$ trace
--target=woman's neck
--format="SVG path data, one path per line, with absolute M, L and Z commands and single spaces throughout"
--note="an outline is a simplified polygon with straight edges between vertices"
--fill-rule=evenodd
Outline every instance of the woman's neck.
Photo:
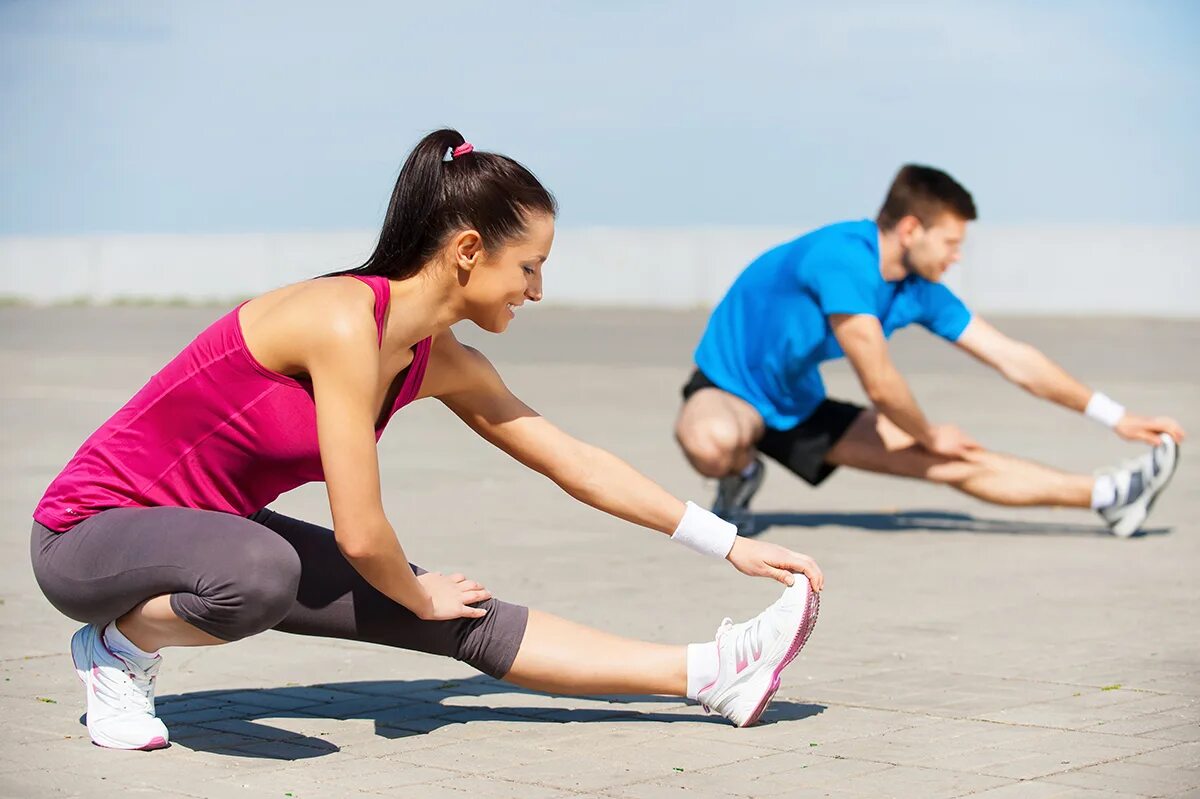
M 439 278 L 437 269 L 431 265 L 412 277 L 404 280 L 389 280 L 391 300 L 384 338 L 385 342 L 394 341 L 398 349 L 408 349 L 417 342 L 442 332 L 465 317 L 457 298 L 456 287 Z

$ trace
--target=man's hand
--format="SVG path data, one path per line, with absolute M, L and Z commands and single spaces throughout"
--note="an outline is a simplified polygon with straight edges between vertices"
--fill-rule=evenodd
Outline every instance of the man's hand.
M 1147 417 L 1134 414 L 1126 413 L 1117 424 L 1114 429 L 1117 434 L 1126 440 L 1143 442 L 1156 447 L 1160 442 L 1160 435 L 1164 433 L 1169 435 L 1178 443 L 1182 442 L 1185 437 L 1185 432 L 1174 419 L 1167 417 Z
M 949 458 L 962 459 L 971 451 L 981 449 L 981 445 L 955 425 L 937 425 L 932 427 L 932 436 L 928 442 L 923 443 L 924 448 L 934 454 Z
M 749 576 L 760 576 L 772 578 L 786 585 L 791 585 L 794 581 L 793 573 L 803 573 L 807 577 L 813 590 L 819 592 L 823 586 L 823 573 L 812 558 L 772 543 L 739 537 L 726 557 L 740 572 Z

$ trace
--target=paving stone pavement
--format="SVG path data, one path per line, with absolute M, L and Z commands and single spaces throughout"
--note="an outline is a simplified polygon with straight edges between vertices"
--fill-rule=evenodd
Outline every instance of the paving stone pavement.
M 555 698 L 513 688 L 454 662 L 381 647 L 268 633 L 224 648 L 168 650 L 160 678 L 161 712 L 175 743 L 159 753 L 117 752 L 92 747 L 81 724 L 84 697 L 68 663 L 67 641 L 75 626 L 44 601 L 28 569 L 28 516 L 45 486 L 85 437 L 220 308 L 27 308 L 0 308 L 0 521 L 0 703 L 5 733 L 0 749 L 0 796 L 177 797 L 608 797 L 958 797 L 1041 799 L 1200 796 L 1200 529 L 1200 490 L 1187 446 L 1179 475 L 1156 508 L 1147 534 L 1123 541 L 1108 537 L 1088 512 L 993 508 L 937 486 L 844 472 L 815 492 L 774 466 L 757 501 L 759 535 L 816 556 L 828 576 L 819 625 L 761 725 L 739 731 L 686 702 L 654 697 Z M 479 440 L 435 402 L 424 402 L 396 417 L 381 445 L 386 501 L 414 561 L 475 576 L 500 595 L 612 631 L 668 643 L 708 639 L 723 616 L 748 617 L 773 599 L 776 589 L 580 505 Z M 713 488 L 687 470 L 670 437 L 678 393 L 704 314 L 527 308 L 505 337 L 461 333 L 491 356 L 513 390 L 566 430 L 619 454 L 681 496 L 707 502 Z M 1089 471 L 1138 452 L 1085 420 L 1041 404 L 921 331 L 898 335 L 895 356 L 933 419 L 957 422 L 987 445 L 1073 470 Z M 1042 347 L 1080 376 L 1136 409 L 1174 415 L 1200 435 L 1200 322 L 1080 319 L 1001 319 L 1002 327 Z M 319 485 L 282 497 L 276 508 L 326 524 L 329 514 Z M 839 366 L 826 372 L 831 394 L 861 397 L 851 373 Z

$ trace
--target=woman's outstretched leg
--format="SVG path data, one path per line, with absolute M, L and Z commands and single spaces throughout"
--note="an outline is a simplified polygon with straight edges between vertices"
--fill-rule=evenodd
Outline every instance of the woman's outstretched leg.
M 687 692 L 687 646 L 650 643 L 613 635 L 546 613 L 530 610 L 524 636 L 512 667 L 504 679 L 512 683 L 548 693 L 567 694 L 654 694 L 685 696 Z
M 340 554 L 331 530 L 266 510 L 251 518 L 275 531 L 295 549 L 301 564 L 301 576 L 295 605 L 275 629 L 293 633 L 358 640 L 453 657 L 490 675 L 529 688 L 557 694 L 661 694 L 693 698 L 742 727 L 755 722 L 779 686 L 780 674 L 804 645 L 816 619 L 817 598 L 803 574 L 765 611 L 743 624 L 723 623 L 713 641 L 672 646 L 629 639 L 496 599 L 478 604 L 487 610 L 485 617 L 425 622 L 369 585 Z
M 740 726 L 755 724 L 780 686 L 782 670 L 795 658 L 811 633 L 817 616 L 818 598 L 803 575 L 798 575 L 794 585 L 784 590 L 783 595 L 759 615 L 738 625 L 726 618 L 712 641 L 684 646 L 668 646 L 622 638 L 537 611 L 530 611 L 525 635 L 506 681 L 550 693 L 579 694 L 660 694 L 691 697 Z

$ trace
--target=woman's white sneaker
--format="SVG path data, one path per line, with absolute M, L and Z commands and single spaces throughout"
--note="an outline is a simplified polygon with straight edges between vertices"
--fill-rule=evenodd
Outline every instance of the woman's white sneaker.
M 71 641 L 71 652 L 77 674 L 87 690 L 87 728 L 92 741 L 99 746 L 118 749 L 150 750 L 166 747 L 169 741 L 168 731 L 162 721 L 155 717 L 154 701 L 155 681 L 161 658 L 157 656 L 146 662 L 112 651 L 103 640 L 103 626 L 86 625 L 74 634 Z
M 796 656 L 807 640 L 815 624 L 819 606 L 819 595 L 813 592 L 805 575 L 797 574 L 793 585 L 787 588 L 779 599 L 756 617 L 738 625 L 725 618 L 716 635 L 719 670 L 714 682 L 698 691 L 697 700 L 707 709 L 721 714 L 740 727 L 750 726 L 758 720 L 780 686 L 782 671 Z

